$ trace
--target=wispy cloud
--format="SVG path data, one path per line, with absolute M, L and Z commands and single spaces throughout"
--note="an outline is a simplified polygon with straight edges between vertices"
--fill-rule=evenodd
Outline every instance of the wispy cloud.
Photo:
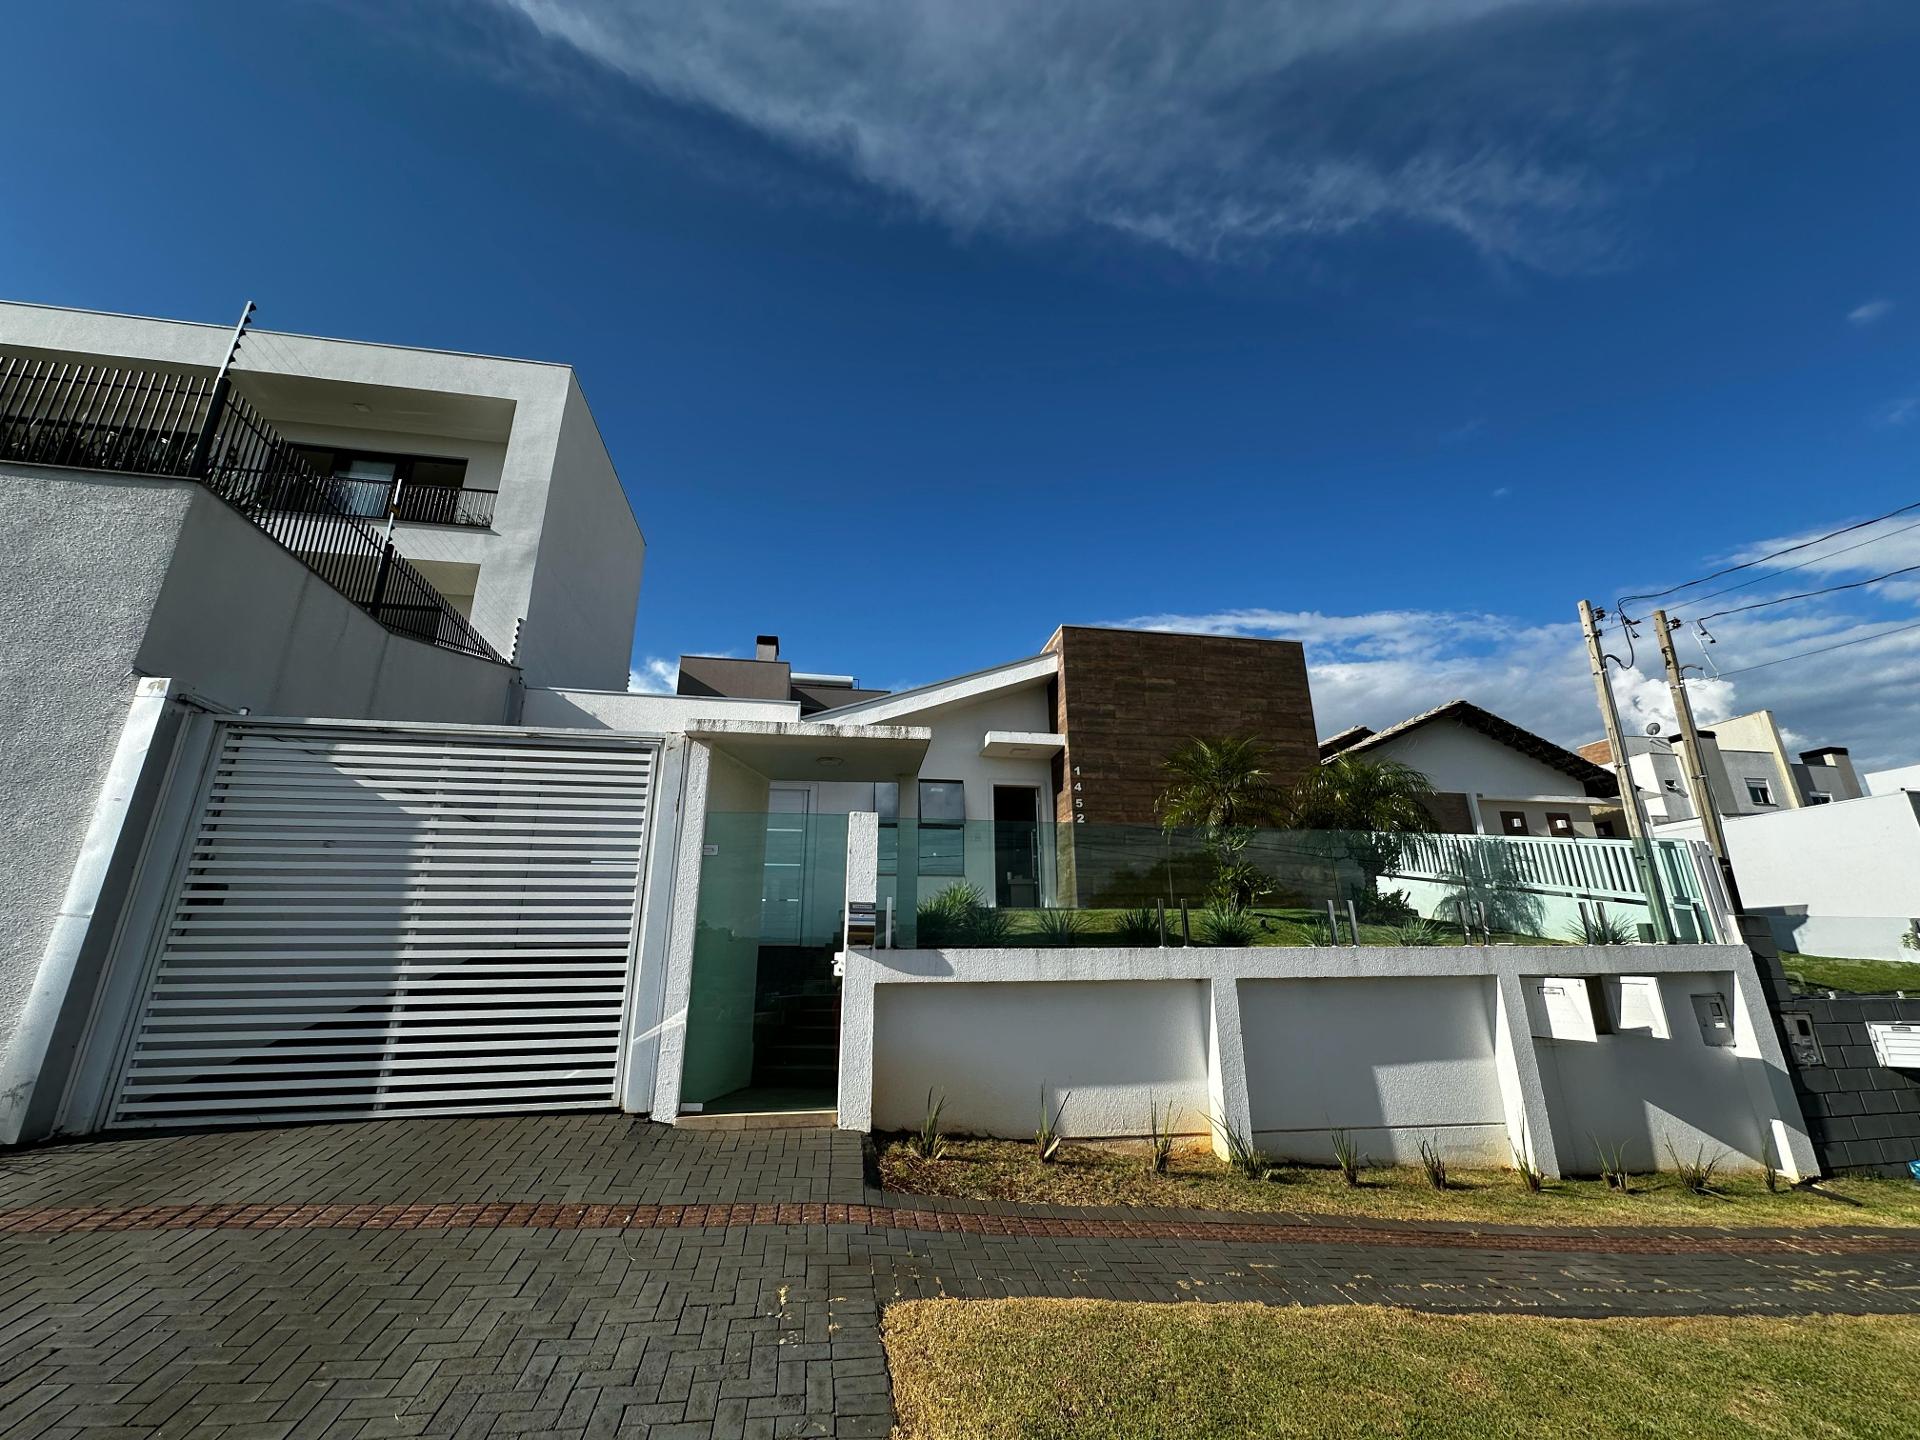
M 647 656 L 638 667 L 630 668 L 628 689 L 632 692 L 651 694 L 671 694 L 675 692 L 678 674 L 677 662 L 659 657 Z
M 1920 392 L 1886 401 L 1875 413 L 1875 422 L 1886 427 L 1902 427 L 1920 417 Z
M 1856 327 L 1864 327 L 1872 325 L 1885 317 L 1894 307 L 1894 302 L 1884 297 L 1877 297 L 1861 304 L 1848 312 L 1846 319 Z
M 494 0 L 547 38 L 606 66 L 655 100 L 721 117 L 907 203 L 958 230 L 1048 234 L 1086 226 L 1199 258 L 1268 253 L 1277 244 L 1402 223 L 1454 234 L 1490 257 L 1554 270 L 1602 264 L 1612 244 L 1602 215 L 1612 196 L 1591 156 L 1619 126 L 1623 106 L 1618 54 L 1602 59 L 1568 26 L 1611 0 L 1196 0 L 1192 3 L 988 0 Z
M 1323 735 L 1357 723 L 1379 728 L 1456 697 L 1466 698 L 1569 746 L 1597 738 L 1602 728 L 1580 635 L 1575 623 L 1539 624 L 1489 613 L 1406 609 L 1347 614 L 1250 608 L 1195 614 L 1152 614 L 1114 622 L 1156 629 L 1297 639 L 1306 646 L 1317 722 Z M 1712 625 L 1712 644 L 1690 628 L 1677 641 L 1684 663 L 1699 667 L 1688 689 L 1697 715 L 1706 723 L 1757 708 L 1771 708 L 1790 732 L 1814 743 L 1845 744 L 1869 768 L 1920 760 L 1913 695 L 1920 692 L 1920 628 L 1901 630 L 1920 595 L 1881 585 L 1866 592 L 1731 616 Z M 1869 543 L 1841 554 L 1837 540 L 1800 569 L 1710 602 L 1713 609 L 1920 562 L 1920 529 L 1902 530 L 1902 521 L 1861 533 Z M 1648 629 L 1631 645 L 1615 631 L 1608 639 L 1610 652 L 1632 664 L 1614 671 L 1615 692 L 1627 729 L 1674 725 L 1671 699 Z M 1732 558 L 1753 558 L 1794 542 L 1789 537 L 1757 543 Z

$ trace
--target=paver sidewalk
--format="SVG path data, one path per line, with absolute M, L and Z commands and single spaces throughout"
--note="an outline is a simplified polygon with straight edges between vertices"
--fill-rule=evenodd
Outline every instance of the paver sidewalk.
M 1020 1217 L 865 1192 L 858 1137 L 827 1132 L 680 1132 L 611 1114 L 476 1120 L 418 1120 L 93 1142 L 0 1155 L 0 1440 L 538 1435 L 664 1437 L 886 1435 L 892 1420 L 877 1319 L 899 1297 L 1052 1295 L 1154 1300 L 1249 1299 L 1274 1303 L 1372 1303 L 1572 1315 L 1920 1310 L 1920 1237 L 1855 1248 L 1607 1249 L 1593 1236 L 1527 1249 L 1528 1237 L 1400 1227 L 1246 1227 L 1193 1217 L 1142 1230 L 1140 1216 Z

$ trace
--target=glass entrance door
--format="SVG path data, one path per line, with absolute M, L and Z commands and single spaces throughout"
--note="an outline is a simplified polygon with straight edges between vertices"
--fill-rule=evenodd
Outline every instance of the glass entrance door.
M 993 791 L 994 818 L 993 845 L 995 866 L 996 904 L 1003 907 L 1036 908 L 1041 903 L 1039 857 L 1038 790 L 1030 786 L 996 786 Z

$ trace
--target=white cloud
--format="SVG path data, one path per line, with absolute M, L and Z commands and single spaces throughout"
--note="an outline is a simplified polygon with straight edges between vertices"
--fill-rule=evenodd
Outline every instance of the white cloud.
M 1857 327 L 1870 326 L 1885 317 L 1894 307 L 1894 303 L 1885 297 L 1877 297 L 1861 304 L 1847 313 L 1847 320 Z
M 1356 723 L 1382 728 L 1458 696 L 1570 747 L 1601 737 L 1602 724 L 1577 623 L 1538 625 L 1486 613 L 1396 610 L 1346 615 L 1245 609 L 1186 616 L 1161 613 L 1113 622 L 1157 629 L 1298 639 L 1306 645 L 1317 725 L 1324 736 Z M 1866 769 L 1920 760 L 1920 728 L 1915 725 L 1915 696 L 1920 693 L 1920 629 L 1882 636 L 1900 618 L 1844 613 L 1804 604 L 1730 618 L 1711 627 L 1718 643 L 1707 645 L 1689 628 L 1676 642 L 1684 665 L 1731 672 L 1819 649 L 1819 654 L 1725 678 L 1694 672 L 1688 690 L 1697 717 L 1704 725 L 1753 709 L 1770 708 L 1784 727 L 1817 743 L 1847 744 Z M 1616 631 L 1608 636 L 1608 651 L 1634 665 L 1613 671 L 1616 700 L 1630 734 L 1657 720 L 1669 734 L 1676 722 L 1649 625 L 1643 624 L 1631 651 Z
M 675 694 L 678 672 L 677 662 L 658 657 L 648 656 L 639 667 L 630 669 L 628 690 L 632 692 L 651 694 Z
M 1611 243 L 1596 213 L 1611 197 L 1589 154 L 1621 129 L 1625 93 L 1616 56 L 1603 61 L 1555 23 L 1616 0 L 1133 0 L 1060 0 L 660 0 L 495 0 L 549 39 L 602 63 L 655 98 L 726 119 L 899 199 L 959 230 L 1046 234 L 1087 226 L 1201 258 L 1265 252 L 1284 240 L 1333 236 L 1384 223 L 1409 223 L 1455 234 L 1489 256 L 1554 269 L 1601 262 Z

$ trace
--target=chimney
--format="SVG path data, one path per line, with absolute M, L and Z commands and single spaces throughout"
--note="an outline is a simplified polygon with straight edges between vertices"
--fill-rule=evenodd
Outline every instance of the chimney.
M 760 661 L 777 661 L 780 657 L 780 643 L 778 635 L 758 635 L 755 642 L 755 660 Z
M 1846 747 L 1828 746 L 1801 753 L 1800 759 L 1812 773 L 1816 784 L 1826 777 L 1815 771 L 1815 767 L 1821 767 L 1827 776 L 1825 793 L 1837 800 L 1860 798 L 1865 792 Z

